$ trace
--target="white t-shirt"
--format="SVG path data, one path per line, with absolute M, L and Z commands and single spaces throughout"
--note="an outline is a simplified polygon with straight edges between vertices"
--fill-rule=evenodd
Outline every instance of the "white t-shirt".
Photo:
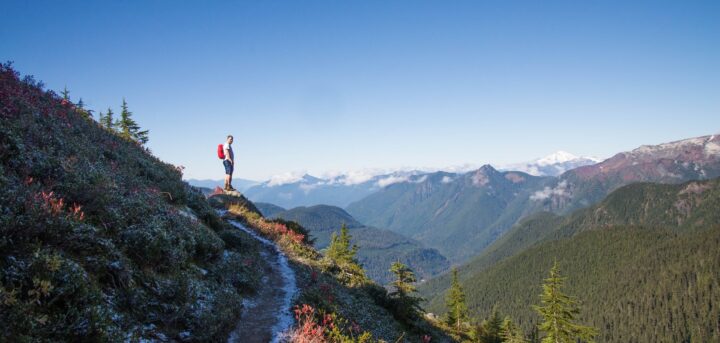
M 232 149 L 231 145 L 226 142 L 223 146 L 224 151 L 227 152 L 226 155 L 226 159 L 232 160 L 234 163 L 234 153 Z

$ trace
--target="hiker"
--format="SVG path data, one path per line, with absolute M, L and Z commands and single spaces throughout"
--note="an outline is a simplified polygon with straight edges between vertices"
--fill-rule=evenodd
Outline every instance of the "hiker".
M 224 158 L 223 163 L 225 170 L 225 183 L 224 190 L 229 191 L 237 191 L 232 186 L 232 176 L 234 169 L 234 154 L 231 145 L 233 142 L 233 136 L 228 134 L 226 142 L 223 146 Z

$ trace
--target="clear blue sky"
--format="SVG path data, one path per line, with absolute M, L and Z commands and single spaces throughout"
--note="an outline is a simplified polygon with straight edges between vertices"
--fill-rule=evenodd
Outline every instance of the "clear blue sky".
M 5 1 L 0 12 L 0 60 L 12 60 L 21 73 L 34 75 L 52 89 L 68 87 L 74 99 L 81 96 L 91 109 L 118 108 L 124 96 L 139 123 L 150 131 L 149 148 L 164 161 L 185 165 L 188 178 L 221 178 L 223 171 L 214 151 L 228 133 L 236 135 L 237 177 L 260 180 L 286 171 L 305 170 L 319 175 L 322 171 L 416 166 L 439 167 L 469 163 L 504 163 L 528 160 L 562 149 L 580 155 L 608 156 L 637 146 L 720 132 L 720 1 L 249 1 L 245 2 L 127 1 Z

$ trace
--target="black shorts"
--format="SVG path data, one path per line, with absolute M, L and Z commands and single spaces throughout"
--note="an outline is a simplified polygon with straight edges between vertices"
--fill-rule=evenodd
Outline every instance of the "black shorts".
M 223 164 L 225 168 L 225 173 L 228 175 L 232 175 L 234 170 L 234 165 L 228 160 L 223 160 Z

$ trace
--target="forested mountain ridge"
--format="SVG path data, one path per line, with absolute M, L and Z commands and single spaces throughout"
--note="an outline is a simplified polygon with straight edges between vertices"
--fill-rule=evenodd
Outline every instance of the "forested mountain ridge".
M 587 321 L 600 328 L 602 341 L 613 342 L 635 341 L 640 342 L 675 341 L 716 341 L 720 335 L 716 325 L 719 316 L 715 309 L 720 303 L 720 255 L 716 247 L 720 240 L 720 215 L 717 210 L 720 200 L 720 179 L 693 181 L 682 184 L 634 184 L 619 188 L 599 204 L 562 217 L 549 213 L 541 213 L 530 217 L 515 226 L 501 239 L 488 248 L 485 253 L 459 268 L 459 275 L 468 292 L 468 305 L 475 314 L 484 315 L 494 305 L 515 318 L 528 330 L 537 317 L 526 306 L 537 301 L 538 286 L 544 272 L 556 257 L 565 271 L 570 291 L 584 301 L 583 312 Z M 449 276 L 445 275 L 420 286 L 421 293 L 430 299 L 428 309 L 443 312 L 443 295 L 450 283 Z
M 428 175 L 422 182 L 394 184 L 347 207 L 348 212 L 361 221 L 373 226 L 384 227 L 416 239 L 431 247 L 435 248 L 452 260 L 461 261 L 475 255 L 498 237 L 508 228 L 524 215 L 531 194 L 542 187 L 550 179 L 546 177 L 537 177 L 519 172 L 500 172 L 487 164 L 476 171 L 461 175 L 440 172 Z

